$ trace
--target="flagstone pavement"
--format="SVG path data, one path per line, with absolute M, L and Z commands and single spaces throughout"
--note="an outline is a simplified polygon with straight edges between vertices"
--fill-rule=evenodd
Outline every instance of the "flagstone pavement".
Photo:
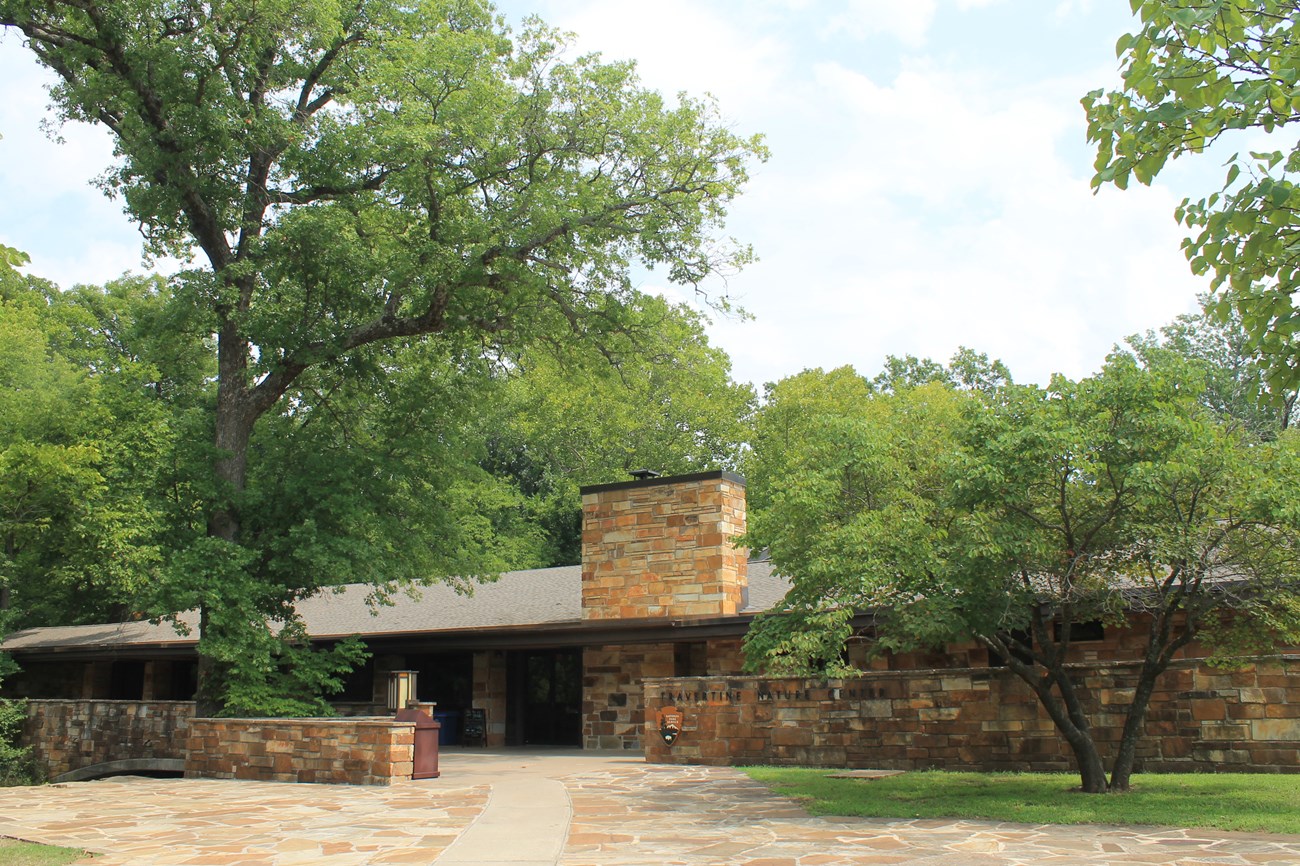
M 922 866 L 1096 866 L 1223 864 L 1276 866 L 1300 864 L 1300 837 L 1103 826 L 1045 826 L 968 821 L 836 819 L 811 818 L 792 801 L 774 794 L 733 769 L 648 765 L 626 753 L 454 751 L 442 757 L 442 778 L 381 788 L 130 777 L 32 788 L 0 789 L 0 835 L 87 849 L 98 856 L 79 862 L 101 866 L 124 864 L 327 864 L 497 864 L 519 866 L 837 866 L 844 864 L 918 864 Z

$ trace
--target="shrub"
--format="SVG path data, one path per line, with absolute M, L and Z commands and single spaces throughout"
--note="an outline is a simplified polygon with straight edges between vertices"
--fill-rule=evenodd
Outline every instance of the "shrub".
M 44 772 L 29 748 L 17 745 L 26 714 L 26 701 L 0 699 L 0 786 L 11 786 L 39 784 L 44 781 Z

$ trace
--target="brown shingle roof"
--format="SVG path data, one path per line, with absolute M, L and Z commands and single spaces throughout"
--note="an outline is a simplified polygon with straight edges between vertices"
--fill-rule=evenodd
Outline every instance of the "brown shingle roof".
M 390 604 L 374 607 L 366 602 L 372 591 L 368 585 L 355 584 L 342 587 L 339 592 L 319 595 L 298 603 L 298 611 L 314 638 L 334 638 L 357 634 L 367 637 L 444 633 L 576 624 L 581 622 L 581 570 L 575 566 L 505 572 L 494 582 L 474 585 L 472 595 L 461 594 L 445 583 L 419 588 L 414 596 L 398 594 Z M 197 616 L 191 612 L 180 616 L 193 630 L 190 635 L 179 635 L 170 623 L 131 622 L 116 624 L 39 628 L 13 633 L 0 646 L 0 650 L 21 652 L 126 647 L 152 645 L 182 647 L 196 643 Z M 742 616 L 755 614 L 773 607 L 789 590 L 789 582 L 773 572 L 769 561 L 751 561 L 748 567 L 749 595 Z

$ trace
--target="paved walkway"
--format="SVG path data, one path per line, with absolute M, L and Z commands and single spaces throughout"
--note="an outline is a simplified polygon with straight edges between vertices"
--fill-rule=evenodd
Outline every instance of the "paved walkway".
M 647 765 L 634 755 L 595 753 L 478 752 L 444 754 L 441 779 L 377 788 L 222 781 L 127 778 L 34 788 L 0 789 L 0 834 L 99 852 L 92 866 L 136 864 L 327 864 L 496 864 L 508 866 L 845 866 L 849 864 L 918 864 L 922 866 L 1204 866 L 1292 866 L 1300 862 L 1300 838 L 1194 831 L 1100 827 L 1058 827 L 964 821 L 901 821 L 811 818 L 794 804 L 730 769 Z

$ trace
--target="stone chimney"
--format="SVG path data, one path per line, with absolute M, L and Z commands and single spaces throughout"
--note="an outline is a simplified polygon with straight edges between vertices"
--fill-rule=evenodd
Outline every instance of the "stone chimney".
M 731 542 L 746 529 L 744 479 L 730 472 L 715 471 L 671 477 L 663 477 L 583 487 L 582 602 L 584 620 L 735 615 L 744 605 L 747 586 L 747 553 Z

